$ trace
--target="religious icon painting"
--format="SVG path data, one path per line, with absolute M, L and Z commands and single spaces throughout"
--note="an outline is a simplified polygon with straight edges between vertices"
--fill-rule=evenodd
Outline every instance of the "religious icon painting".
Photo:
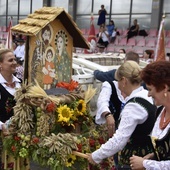
M 59 30 L 56 35 L 55 37 L 56 53 L 56 66 L 58 73 L 58 81 L 61 82 L 59 81 L 69 82 L 71 78 L 70 69 L 71 71 L 71 58 L 67 50 L 68 41 L 68 37 L 66 32 L 63 30 Z
M 63 8 L 57 7 L 44 7 L 37 10 L 32 14 L 31 14 L 26 18 L 20 21 L 21 22 L 10 30 L 27 36 L 25 57 L 24 68 L 25 68 L 24 73 L 24 79 L 27 79 L 29 84 L 30 82 L 34 83 L 35 78 L 40 85 L 44 90 L 50 89 L 56 87 L 57 82 L 70 82 L 72 74 L 72 62 L 73 48 L 75 47 L 86 48 L 90 48 L 86 40 L 82 35 L 80 30 L 74 22 L 70 16 Z

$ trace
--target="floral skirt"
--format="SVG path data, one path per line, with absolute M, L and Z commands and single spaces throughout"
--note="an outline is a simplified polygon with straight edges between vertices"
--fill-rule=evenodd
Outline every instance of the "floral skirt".
M 1 165 L 0 169 L 3 170 L 30 170 L 30 163 L 28 158 L 19 158 L 15 159 L 13 156 L 9 155 L 8 154 L 6 150 L 3 150 L 2 136 L 1 138 L 0 136 L 0 160 Z

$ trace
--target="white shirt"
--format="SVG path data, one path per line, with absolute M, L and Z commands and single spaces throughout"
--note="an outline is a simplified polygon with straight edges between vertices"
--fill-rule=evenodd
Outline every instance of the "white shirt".
M 96 163 L 100 163 L 103 159 L 109 157 L 113 155 L 124 148 L 135 129 L 138 124 L 140 124 L 144 123 L 148 116 L 148 115 L 147 111 L 143 107 L 136 103 L 128 103 L 124 108 L 121 113 L 121 120 L 118 128 L 112 138 L 111 138 L 97 150 L 91 154 L 93 159 Z M 127 97 L 125 101 L 127 102 L 129 100 L 134 97 L 140 97 L 145 99 L 151 103 L 152 105 L 153 103 L 153 101 L 151 97 L 148 97 L 148 91 L 144 89 L 142 88 L 144 87 L 139 87 L 130 94 L 131 95 Z
M 97 124 L 103 124 L 107 121 L 106 120 L 103 116 L 102 118 L 102 113 L 105 112 L 110 112 L 109 107 L 110 96 L 112 95 L 112 88 L 109 82 L 105 81 L 102 85 L 101 91 L 98 98 L 97 103 L 97 111 L 96 115 L 95 120 Z M 125 101 L 122 95 L 121 96 L 121 92 L 118 88 L 118 83 L 117 81 L 113 81 L 113 82 L 115 86 L 118 97 L 121 102 L 125 103 Z
M 160 161 L 148 160 L 144 160 L 143 162 L 143 166 L 147 169 L 145 170 L 170 170 L 170 160 L 164 161 Z M 163 111 L 163 109 L 161 113 L 158 117 L 153 128 L 151 135 L 152 136 L 156 138 L 161 139 L 166 135 L 170 128 L 170 123 L 167 125 L 165 129 L 161 130 L 159 127 L 159 125 L 161 117 Z
M 115 31 L 114 30 L 111 37 L 116 37 L 117 32 Z
M 12 83 L 13 82 L 15 82 L 15 88 L 8 87 L 5 83 L 7 83 L 7 82 L 1 74 L 0 75 L 0 83 L 11 95 L 15 95 L 14 94 L 16 90 L 16 88 L 20 88 L 21 84 L 20 86 L 20 80 L 14 76 L 13 77 Z M 0 121 L 0 130 L 2 130 L 2 124 L 4 123 Z M 1 95 L 0 93 L 0 97 L 1 99 Z
M 25 56 L 25 44 L 21 45 L 22 46 L 18 45 L 14 52 L 14 53 L 16 56 L 17 57 L 18 57 L 22 60 L 24 60 Z
M 101 35 L 101 37 L 104 42 L 109 41 L 108 36 L 107 38 L 108 32 L 106 31 L 102 32 L 99 32 L 99 38 Z M 107 34 L 107 35 L 106 36 L 106 34 Z

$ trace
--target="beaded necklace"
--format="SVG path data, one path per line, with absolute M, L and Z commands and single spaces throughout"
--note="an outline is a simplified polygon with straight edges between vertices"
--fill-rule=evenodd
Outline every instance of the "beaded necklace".
M 169 118 L 166 120 L 165 121 L 166 109 L 164 109 L 163 113 L 162 113 L 159 126 L 161 130 L 165 129 L 166 127 L 170 122 L 170 118 Z

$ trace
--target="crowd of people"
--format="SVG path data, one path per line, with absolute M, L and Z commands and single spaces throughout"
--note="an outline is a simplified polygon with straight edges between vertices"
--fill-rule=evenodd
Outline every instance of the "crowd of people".
M 170 112 L 168 103 L 170 99 L 170 73 L 169 69 L 170 65 L 169 61 L 160 61 L 156 62 L 150 61 L 151 59 L 152 51 L 146 50 L 144 55 L 146 60 L 148 60 L 148 64 L 142 71 L 139 66 L 139 54 L 132 52 L 128 52 L 125 57 L 125 63 L 120 66 L 116 71 L 116 69 L 105 72 L 97 70 L 94 71 L 94 77 L 103 82 L 97 103 L 97 110 L 95 120 L 97 124 L 107 124 L 108 130 L 108 134 L 111 138 L 97 150 L 91 154 L 90 154 L 88 159 L 90 163 L 95 164 L 100 163 L 103 159 L 114 155 L 115 164 L 117 169 L 128 170 L 128 169 L 139 170 L 145 169 L 150 170 L 160 170 L 164 169 L 168 170 L 170 165 L 170 147 L 168 143 L 170 142 L 169 134 L 170 130 Z M 119 152 L 119 156 L 115 154 Z
M 108 14 L 106 9 L 104 5 L 101 5 L 101 9 L 99 10 L 98 15 L 99 15 L 97 24 L 99 27 L 99 33 L 97 35 L 98 39 L 97 44 L 98 49 L 99 47 L 99 52 L 106 52 L 107 48 L 107 46 L 111 43 L 112 45 L 115 41 L 117 36 L 120 35 L 119 31 L 117 31 L 117 26 L 116 28 L 115 24 L 113 20 L 110 20 L 108 26 L 106 23 L 106 15 Z M 140 30 L 140 28 L 137 19 L 134 19 L 133 21 L 133 25 L 129 28 L 126 29 L 128 30 L 127 32 L 125 36 L 123 36 L 127 39 L 127 43 L 130 38 L 131 38 L 138 35 L 142 36 L 146 36 L 148 35 L 146 31 L 144 30 Z
M 170 100 L 170 63 L 167 61 L 162 61 L 150 63 L 143 69 L 140 68 L 139 64 L 139 55 L 133 52 L 128 52 L 125 58 L 125 62 L 116 70 L 111 70 L 110 73 L 104 72 L 99 74 L 111 75 L 105 77 L 97 103 L 98 108 L 95 119 L 97 124 L 102 124 L 106 123 L 108 128 L 108 132 L 110 139 L 98 149 L 96 151 L 89 155 L 88 159 L 90 163 L 95 164 L 100 163 L 103 159 L 114 155 L 115 165 L 117 169 L 130 169 L 139 170 L 145 168 L 149 170 L 159 170 L 163 169 L 168 170 L 170 163 L 170 143 L 169 139 L 170 119 L 170 108 L 169 104 Z M 14 76 L 16 71 L 17 63 L 16 58 L 12 51 L 8 49 L 0 49 L 0 84 L 1 96 L 0 105 L 1 109 L 0 122 L 0 128 L 6 133 L 6 127 L 4 123 L 13 115 L 13 110 L 12 108 L 15 104 L 14 96 L 15 92 L 15 89 L 20 87 L 21 80 Z M 4 106 L 9 98 L 14 101 L 10 109 L 7 110 Z M 2 141 L 1 143 L 1 154 L 2 152 Z M 123 49 L 119 52 L 124 52 Z M 117 152 L 119 155 L 115 156 Z

